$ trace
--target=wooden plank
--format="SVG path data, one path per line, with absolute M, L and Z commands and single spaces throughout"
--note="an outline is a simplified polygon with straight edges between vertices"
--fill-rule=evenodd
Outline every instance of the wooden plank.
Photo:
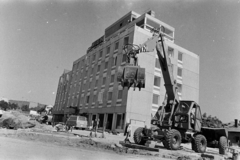
M 125 143 L 124 141 L 120 141 L 119 143 L 124 146 L 129 148 L 140 149 L 151 151 L 159 152 L 159 149 L 155 148 L 151 148 L 146 146 L 140 145 L 129 143 Z

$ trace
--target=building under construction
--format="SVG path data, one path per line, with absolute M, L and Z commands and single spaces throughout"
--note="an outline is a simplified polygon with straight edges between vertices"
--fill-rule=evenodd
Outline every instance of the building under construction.
M 150 11 L 141 15 L 131 11 L 105 29 L 104 35 L 92 43 L 85 55 L 73 62 L 73 66 L 71 71 L 66 71 L 60 76 L 56 98 L 53 113 L 55 122 L 64 121 L 69 114 L 83 114 L 88 117 L 89 123 L 96 118 L 100 119 L 100 128 L 106 123 L 106 129 L 115 130 L 121 132 L 123 129 L 127 120 L 130 120 L 133 127 L 150 125 L 151 116 L 153 116 L 163 101 L 165 96 L 165 88 L 161 73 L 160 65 L 155 52 L 141 53 L 138 56 L 138 65 L 146 69 L 146 77 L 145 86 L 142 91 L 124 88 L 117 82 L 117 71 L 118 67 L 126 63 L 126 56 L 123 47 L 127 44 L 142 44 L 154 34 L 150 31 L 154 28 L 163 28 L 164 35 L 167 40 L 165 42 L 167 46 L 166 50 L 173 66 L 173 74 L 178 86 L 178 92 L 180 99 L 187 99 L 199 102 L 199 56 L 175 44 L 174 41 L 175 29 L 169 25 L 157 19 L 153 11 Z

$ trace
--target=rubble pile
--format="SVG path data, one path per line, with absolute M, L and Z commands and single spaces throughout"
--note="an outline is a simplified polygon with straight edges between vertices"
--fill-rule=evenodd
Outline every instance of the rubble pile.
M 0 119 L 0 127 L 3 128 L 12 129 L 27 128 L 31 128 L 35 126 L 35 124 L 28 120 L 30 119 L 25 115 L 24 114 L 19 112 L 20 111 L 8 111 L 10 112 L 5 112 Z

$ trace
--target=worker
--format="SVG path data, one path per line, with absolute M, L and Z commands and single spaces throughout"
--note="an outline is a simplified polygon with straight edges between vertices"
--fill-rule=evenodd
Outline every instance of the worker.
M 130 123 L 129 119 L 127 119 L 126 128 L 125 126 L 124 136 L 126 136 L 125 141 L 124 139 L 125 143 L 131 143 L 129 139 L 129 138 L 131 135 L 131 121 Z
M 92 132 L 95 132 L 94 136 L 97 137 L 97 131 L 99 123 L 99 119 L 95 119 L 93 123 L 93 127 L 90 133 L 90 137 L 92 137 Z

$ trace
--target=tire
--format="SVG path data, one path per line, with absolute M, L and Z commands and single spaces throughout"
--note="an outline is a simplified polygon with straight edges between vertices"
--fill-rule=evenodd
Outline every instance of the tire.
M 195 152 L 200 153 L 204 153 L 206 151 L 207 145 L 207 141 L 205 137 L 206 136 L 204 136 L 200 134 L 198 135 L 196 135 L 195 139 L 194 137 L 194 141 L 195 145 L 194 146 Z
M 163 140 L 162 143 L 165 149 L 166 147 L 167 149 L 167 145 L 166 142 L 167 144 L 166 140 Z
M 195 140 L 193 138 L 191 142 L 191 147 L 193 151 L 197 150 L 195 148 Z
M 169 130 L 165 136 L 165 140 L 166 142 L 164 144 L 165 147 L 170 150 L 178 150 L 180 147 L 182 138 L 180 132 L 178 130 L 172 129 L 173 130 Z
M 222 155 L 226 154 L 226 148 L 228 144 L 227 138 L 225 136 L 221 136 L 219 140 L 219 154 L 223 154 Z
M 140 127 L 136 129 L 133 136 L 134 141 L 136 144 L 143 145 L 146 143 L 146 140 L 143 139 L 143 135 L 142 131 L 143 133 L 143 129 L 144 128 Z

